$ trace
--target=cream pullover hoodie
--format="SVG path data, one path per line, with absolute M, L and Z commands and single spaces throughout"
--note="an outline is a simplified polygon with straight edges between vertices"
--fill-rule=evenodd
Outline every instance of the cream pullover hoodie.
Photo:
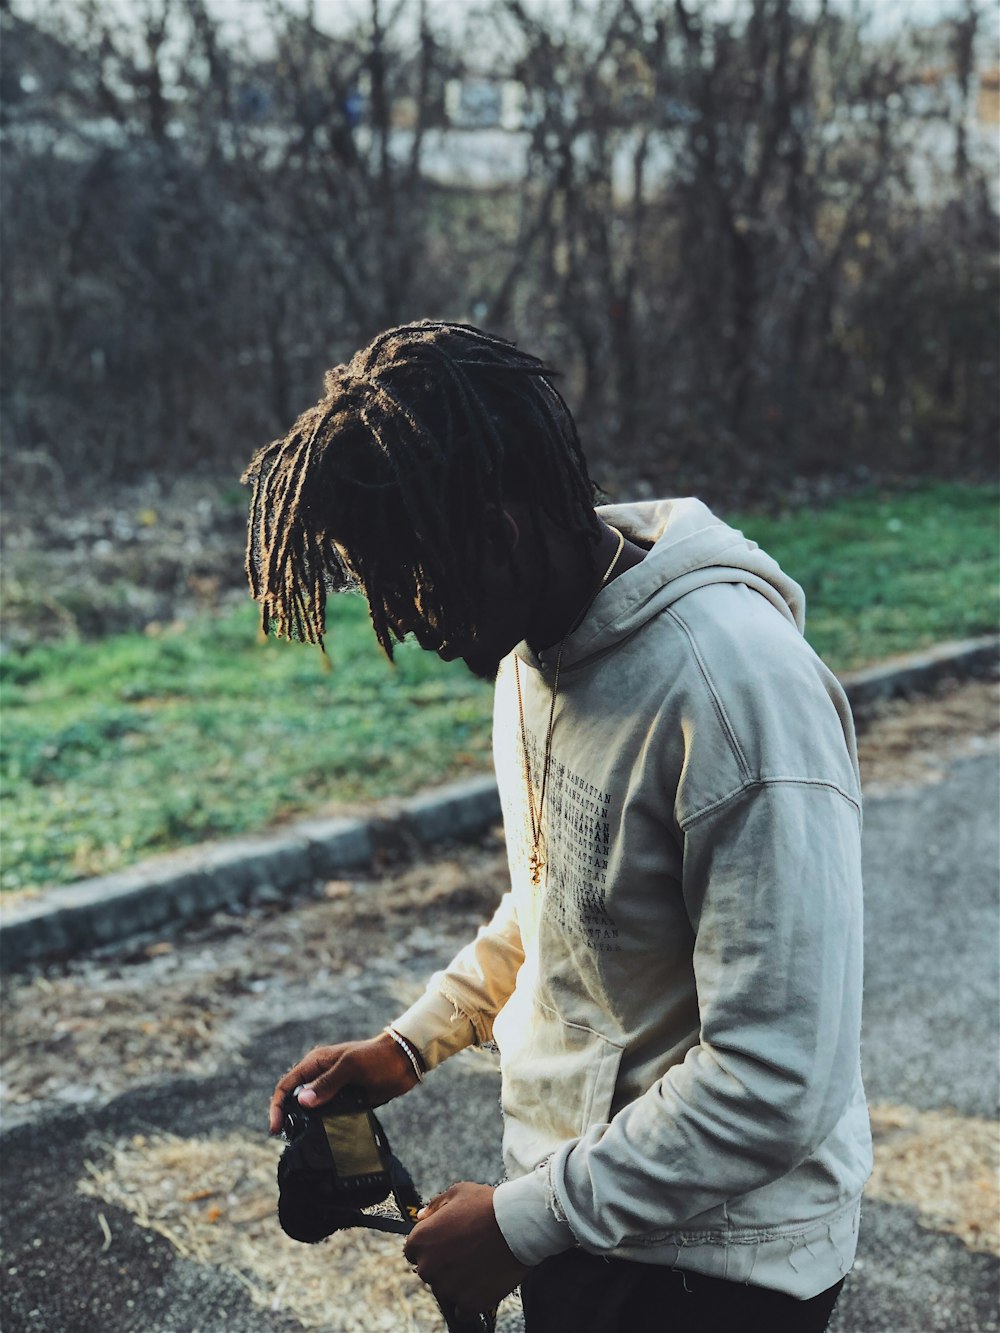
M 431 1067 L 469 1044 L 495 1041 L 501 1054 L 506 1180 L 494 1193 L 495 1215 L 513 1253 L 528 1265 L 569 1248 L 679 1267 L 810 1297 L 835 1283 L 854 1261 L 860 1192 L 871 1167 L 871 1144 L 859 1062 L 862 956 L 859 780 L 851 719 L 841 686 L 803 640 L 803 594 L 773 560 L 694 499 L 605 507 L 600 516 L 649 549 L 646 559 L 604 587 L 564 647 L 544 817 L 546 865 L 538 887 L 527 874 L 531 843 L 512 654 L 497 677 L 494 751 L 512 884 L 491 921 L 394 1025 L 417 1044 Z M 524 642 L 518 648 L 533 776 L 540 782 L 555 650 L 536 656 Z

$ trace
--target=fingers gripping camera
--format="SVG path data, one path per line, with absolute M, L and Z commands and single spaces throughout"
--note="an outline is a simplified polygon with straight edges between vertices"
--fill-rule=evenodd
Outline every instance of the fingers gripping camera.
M 291 1239 L 314 1244 L 347 1227 L 362 1227 L 401 1234 L 412 1231 L 422 1201 L 409 1174 L 392 1150 L 387 1136 L 360 1088 L 347 1087 L 321 1108 L 303 1108 L 291 1092 L 284 1100 L 282 1133 L 288 1143 L 278 1163 L 279 1223 Z M 494 1333 L 496 1312 L 461 1316 L 449 1303 L 437 1297 L 449 1333 Z

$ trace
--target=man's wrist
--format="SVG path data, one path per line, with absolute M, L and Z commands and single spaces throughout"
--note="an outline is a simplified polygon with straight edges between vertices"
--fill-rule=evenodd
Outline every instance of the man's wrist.
M 423 1082 L 426 1071 L 426 1065 L 420 1052 L 416 1045 L 398 1031 L 391 1025 L 387 1025 L 383 1030 L 404 1054 L 409 1062 L 418 1083 Z
M 475 1042 L 475 1032 L 471 1020 L 457 1009 L 452 1001 L 437 991 L 428 990 L 409 1009 L 390 1024 L 418 1053 L 424 1065 L 425 1071 L 429 1071 L 460 1050 L 464 1049 Z

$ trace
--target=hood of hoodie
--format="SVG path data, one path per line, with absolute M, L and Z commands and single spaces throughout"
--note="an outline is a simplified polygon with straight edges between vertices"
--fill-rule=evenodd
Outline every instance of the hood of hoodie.
M 579 628 L 564 641 L 563 664 L 566 669 L 609 650 L 667 607 L 692 592 L 715 582 L 744 584 L 761 594 L 802 633 L 804 627 L 805 597 L 802 588 L 782 571 L 778 563 L 739 531 L 716 517 L 704 503 L 692 497 L 604 506 L 597 509 L 600 518 L 649 551 L 643 561 L 615 579 L 598 593 Z M 550 648 L 537 657 L 526 643 L 518 646 L 518 655 L 533 666 L 549 666 L 558 652 Z

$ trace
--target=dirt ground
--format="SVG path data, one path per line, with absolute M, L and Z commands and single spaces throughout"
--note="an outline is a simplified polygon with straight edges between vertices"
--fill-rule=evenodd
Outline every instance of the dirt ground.
M 957 756 L 982 752 L 988 748 L 1000 727 L 1000 682 L 993 680 L 972 680 L 961 684 L 945 681 L 931 695 L 915 699 L 901 699 L 882 704 L 872 716 L 861 721 L 858 727 L 859 760 L 866 794 L 876 794 L 893 787 L 940 781 L 949 763 Z

